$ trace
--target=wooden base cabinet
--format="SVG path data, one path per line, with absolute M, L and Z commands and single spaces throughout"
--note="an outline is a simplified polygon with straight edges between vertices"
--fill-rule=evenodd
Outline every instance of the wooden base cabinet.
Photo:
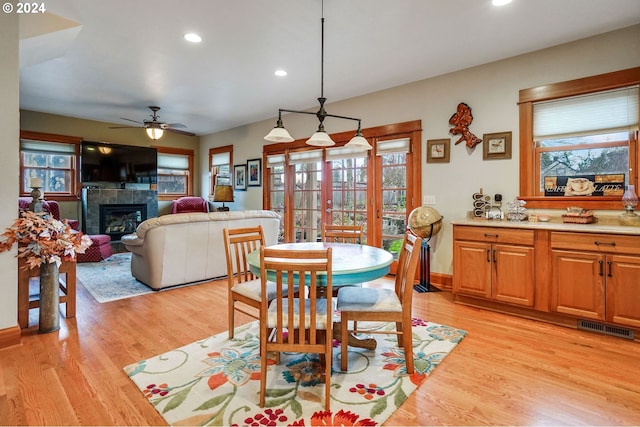
M 625 236 L 604 234 L 552 232 L 551 237 L 552 278 L 551 297 L 552 310 L 556 312 L 576 316 L 580 318 L 598 320 L 640 329 L 640 236 Z
M 530 307 L 534 305 L 534 262 L 535 256 L 533 231 L 501 228 L 466 226 L 454 226 L 454 262 L 453 289 L 454 293 L 466 295 L 506 303 Z

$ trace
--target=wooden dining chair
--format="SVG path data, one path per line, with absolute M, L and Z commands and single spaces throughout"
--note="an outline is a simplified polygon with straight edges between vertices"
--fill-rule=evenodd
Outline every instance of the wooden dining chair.
M 364 243 L 363 225 L 342 225 L 322 224 L 321 235 L 322 241 L 326 242 L 349 243 L 360 244 Z
M 412 374 L 414 370 L 412 339 L 412 298 L 415 272 L 419 261 L 422 239 L 406 232 L 399 256 L 394 289 L 374 288 L 354 288 L 348 287 L 340 288 L 337 298 L 337 309 L 341 314 L 341 337 L 347 337 L 349 333 L 364 332 L 368 334 L 374 333 L 397 334 L 398 346 L 404 349 L 407 373 Z M 395 330 L 358 330 L 358 321 L 380 321 L 395 322 L 396 326 Z M 341 371 L 348 371 L 348 339 L 341 339 Z M 349 329 L 348 321 L 353 321 L 353 327 Z
M 230 339 L 234 337 L 235 320 L 235 312 L 237 311 L 259 320 L 263 294 L 260 279 L 251 272 L 247 259 L 249 253 L 265 245 L 264 234 L 262 226 L 231 229 L 224 229 L 223 234 L 227 266 L 228 296 L 228 333 Z M 273 283 L 267 290 L 267 301 L 275 296 Z
M 316 353 L 320 355 L 321 364 L 324 368 L 322 376 L 325 384 L 325 409 L 330 410 L 330 379 L 332 367 L 332 334 L 333 330 L 332 287 L 332 257 L 331 248 L 316 250 L 287 250 L 261 247 L 260 252 L 262 293 L 267 292 L 268 286 L 267 275 L 272 273 L 276 286 L 276 297 L 270 302 L 262 300 L 260 327 L 260 345 L 261 365 L 260 388 L 260 406 L 264 408 L 268 369 L 267 358 L 268 352 L 276 352 L 276 363 L 280 362 L 279 352 Z M 296 293 L 298 278 L 303 278 L 309 291 Z M 326 298 L 318 297 L 318 287 L 327 287 Z M 268 331 L 274 331 L 270 339 Z

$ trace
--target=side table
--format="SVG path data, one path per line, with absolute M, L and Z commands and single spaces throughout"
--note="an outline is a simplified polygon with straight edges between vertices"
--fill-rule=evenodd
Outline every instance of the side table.
M 25 260 L 18 257 L 18 323 L 21 328 L 27 328 L 29 321 L 29 309 L 39 308 L 39 299 L 30 300 L 29 292 L 29 279 L 33 277 L 40 277 L 40 272 L 39 268 L 24 270 Z M 60 297 L 60 304 L 65 303 L 65 318 L 71 318 L 75 317 L 76 311 L 76 260 L 63 261 L 59 268 L 59 273 L 61 277 L 64 273 L 65 281 L 60 280 L 59 287 L 63 294 Z

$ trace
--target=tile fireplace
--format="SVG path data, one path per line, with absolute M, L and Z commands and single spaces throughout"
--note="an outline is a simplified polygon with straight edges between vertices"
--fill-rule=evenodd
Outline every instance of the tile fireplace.
M 113 242 L 119 241 L 122 235 L 133 232 L 140 223 L 146 219 L 158 216 L 157 190 L 119 189 L 83 188 L 82 193 L 83 226 L 82 231 L 87 234 L 106 234 L 111 236 Z

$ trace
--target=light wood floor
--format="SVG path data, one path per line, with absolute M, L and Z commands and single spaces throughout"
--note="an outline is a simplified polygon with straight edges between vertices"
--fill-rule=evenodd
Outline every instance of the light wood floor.
M 466 330 L 468 335 L 396 413 L 385 424 L 392 425 L 640 425 L 640 343 L 508 316 L 454 304 L 448 292 L 414 294 L 414 316 Z M 0 351 L 0 425 L 165 425 L 164 421 L 122 371 L 124 366 L 225 330 L 227 313 L 225 282 L 212 282 L 101 304 L 97 303 L 81 285 L 78 290 L 78 310 L 76 319 L 62 319 L 60 332 L 38 335 L 37 330 L 37 310 L 32 310 L 30 328 L 23 331 L 22 345 Z

